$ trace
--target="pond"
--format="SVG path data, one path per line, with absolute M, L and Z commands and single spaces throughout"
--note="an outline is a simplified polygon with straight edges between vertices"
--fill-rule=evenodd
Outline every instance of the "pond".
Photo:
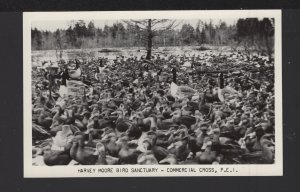
M 146 52 L 145 48 L 141 47 L 124 47 L 120 48 L 103 48 L 83 49 L 79 49 L 55 50 L 46 50 L 32 51 L 32 66 L 39 66 L 44 61 L 50 61 L 50 60 L 54 62 L 59 60 L 61 53 L 61 58 L 65 60 L 70 60 L 76 58 L 93 58 L 104 57 L 109 60 L 113 60 L 118 56 L 131 57 L 135 56 L 139 58 L 142 56 L 146 56 Z M 230 47 L 222 46 L 217 47 L 215 46 L 205 46 L 205 49 L 198 49 L 201 47 L 191 46 L 186 46 L 184 47 L 161 47 L 153 49 L 152 55 L 156 55 L 158 54 L 162 57 L 167 57 L 171 55 L 183 55 L 187 56 L 198 55 L 203 55 L 208 53 L 213 54 L 219 54 L 221 51 L 223 55 L 232 53 Z

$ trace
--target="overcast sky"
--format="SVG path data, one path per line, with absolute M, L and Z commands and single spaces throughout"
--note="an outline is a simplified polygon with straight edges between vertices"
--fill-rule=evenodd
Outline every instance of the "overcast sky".
M 73 22 L 69 20 L 67 21 L 35 21 L 31 23 L 32 28 L 36 28 L 40 30 L 56 31 L 58 29 L 67 29 L 72 23 Z M 95 27 L 103 28 L 106 25 L 110 26 L 117 22 L 121 22 L 121 20 L 93 20 Z M 198 19 L 193 19 L 191 20 L 178 20 L 176 29 L 180 29 L 183 24 L 190 24 L 195 28 L 198 22 Z M 221 20 L 227 23 L 227 25 L 231 25 L 236 23 L 238 19 L 239 18 L 236 18 L 232 19 L 225 19 L 227 20 L 221 19 L 212 19 L 212 23 L 214 24 L 218 24 L 220 21 Z M 201 19 L 201 21 L 209 23 L 211 21 L 208 19 Z M 90 20 L 85 20 L 86 24 L 90 22 Z

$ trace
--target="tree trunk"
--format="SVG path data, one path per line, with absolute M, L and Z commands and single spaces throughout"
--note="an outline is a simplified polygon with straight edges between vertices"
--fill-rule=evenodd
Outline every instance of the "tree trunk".
M 153 35 L 152 37 L 151 24 L 151 19 L 149 19 L 148 22 L 147 30 L 148 32 L 148 39 L 147 48 L 147 52 L 146 59 L 150 60 L 151 59 L 152 45 L 152 39 Z
M 147 59 L 151 60 L 149 59 L 151 59 L 152 45 L 152 37 L 150 37 L 148 36 L 147 52 L 146 60 Z
M 266 49 L 267 49 L 267 52 L 269 59 L 270 62 L 272 58 L 272 50 L 269 44 L 268 40 L 268 36 L 266 34 L 264 37 Z

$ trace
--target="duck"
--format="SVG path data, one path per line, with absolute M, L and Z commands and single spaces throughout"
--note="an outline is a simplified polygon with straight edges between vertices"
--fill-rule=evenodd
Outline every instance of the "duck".
M 145 141 L 143 142 L 145 151 L 139 155 L 137 159 L 137 163 L 143 165 L 151 165 L 158 164 L 158 160 L 156 158 L 152 149 L 152 146 L 151 141 L 147 140 L 143 140 Z
M 245 152 L 244 149 L 241 149 L 240 145 L 234 140 L 230 138 L 221 136 L 220 128 L 216 128 L 210 131 L 211 133 L 209 134 L 211 139 L 212 145 L 211 149 L 217 152 L 217 154 L 222 154 L 228 160 L 232 159 L 237 156 L 241 155 Z
M 273 134 L 264 134 L 263 130 L 259 128 L 254 132 L 248 135 L 245 139 L 242 139 L 238 142 L 241 143 L 241 148 L 245 151 L 242 155 L 242 159 L 248 162 L 253 162 L 258 163 L 256 162 L 263 163 L 273 163 L 274 161 L 274 149 Z
M 50 132 L 52 135 L 56 135 L 57 132 L 62 130 L 63 119 L 60 117 L 61 113 L 59 109 L 52 111 L 55 113 L 52 119 L 52 123 L 50 127 Z
M 225 115 L 222 110 L 218 107 L 216 108 L 211 109 L 211 111 L 209 115 L 209 117 L 211 121 L 212 122 L 213 122 L 218 119 L 223 120 L 221 119 L 225 119 Z
M 62 130 L 57 132 L 55 137 L 53 139 L 53 144 L 54 146 L 52 147 L 60 147 L 64 148 L 71 142 L 74 137 L 73 133 L 71 129 L 71 126 L 69 125 L 63 125 L 62 128 Z
M 156 132 L 157 128 L 157 120 L 155 115 L 153 114 L 151 114 L 151 116 L 150 114 L 148 118 L 150 122 L 150 131 L 155 132 Z
M 43 149 L 43 155 L 44 163 L 49 166 L 64 165 L 68 165 L 72 160 L 72 159 L 70 155 L 71 142 L 69 145 L 65 147 L 65 149 L 61 151 L 59 150 L 54 150 L 49 147 Z
M 274 143 L 271 138 L 271 140 L 270 140 L 266 138 L 262 138 L 260 142 L 260 145 L 261 143 L 263 153 L 262 154 L 262 158 L 264 163 L 273 163 L 274 161 L 275 156 L 274 153 L 275 155 L 275 150 Z
M 76 59 L 75 60 L 76 65 L 74 69 L 69 70 L 68 73 L 70 77 L 70 78 L 75 79 L 80 79 L 82 72 L 80 66 L 79 67 L 80 62 Z
M 117 137 L 115 133 L 113 132 L 105 134 L 101 140 L 105 147 L 105 149 L 108 154 L 109 155 L 113 157 L 116 157 L 117 159 L 120 149 L 121 151 L 121 145 L 119 145 L 116 143 L 117 139 Z
M 189 134 L 189 129 L 184 125 L 180 125 L 175 132 L 173 132 L 174 137 L 174 141 L 178 141 L 183 139 L 181 138 L 187 137 Z
M 216 128 L 211 130 L 211 133 L 208 133 L 208 135 L 212 135 L 212 141 L 213 145 L 219 145 L 223 147 L 227 146 L 230 147 L 239 147 L 238 143 L 236 143 L 233 139 L 226 137 L 222 137 L 221 135 L 220 128 Z
M 204 148 L 204 152 L 200 151 L 196 153 L 196 159 L 197 159 L 199 164 L 211 164 L 219 159 L 217 159 L 218 155 L 217 157 L 217 153 L 218 152 L 214 151 L 211 150 L 212 142 L 209 140 L 205 142 L 202 148 L 203 150 Z
M 209 114 L 211 109 L 211 105 L 207 104 L 206 101 L 206 92 L 205 90 L 203 94 L 201 98 L 201 96 L 199 96 L 199 100 L 198 103 L 199 101 L 198 109 L 200 113 L 204 115 L 208 115 Z
M 76 114 L 78 110 L 79 106 L 75 104 L 72 105 L 66 108 L 65 113 L 66 119 L 69 119 L 72 123 L 72 124 L 76 125 L 76 121 L 78 120 L 77 117 L 78 116 L 80 115 L 76 115 Z
M 125 132 L 132 124 L 133 123 L 125 118 L 124 105 L 121 104 L 120 109 L 119 109 L 111 114 L 118 114 L 118 117 L 115 123 L 116 127 L 116 129 L 120 132 Z
M 74 120 L 74 125 L 82 131 L 85 131 L 87 129 L 88 119 L 90 115 L 89 111 L 85 110 L 84 112 L 83 110 L 83 106 L 79 105 L 72 105 L 70 108 L 72 109 L 67 113 L 72 115 L 70 115 Z
M 203 115 L 201 114 L 199 110 L 196 110 L 194 114 L 194 116 L 196 120 L 195 124 L 191 125 L 191 130 L 194 131 L 198 128 L 202 126 L 203 125 L 205 125 L 209 123 L 209 119 L 208 121 L 205 120 Z
M 81 134 L 75 136 L 77 140 L 73 141 L 72 146 L 70 150 L 70 154 L 72 158 L 73 159 L 79 163 L 83 165 L 93 165 L 97 162 L 98 158 L 98 156 L 95 148 L 88 147 L 84 145 L 84 141 L 85 139 L 83 135 Z
M 128 138 L 127 136 L 123 136 L 118 139 L 117 144 L 118 144 L 122 147 L 121 148 L 118 154 L 118 155 L 120 159 L 120 163 L 123 164 L 137 164 L 137 159 L 141 152 L 134 148 L 131 148 L 129 144 L 128 143 Z
M 36 124 L 33 121 L 32 126 L 32 136 L 33 140 L 42 140 L 46 139 L 51 138 L 51 134 L 41 126 Z
M 98 119 L 98 115 L 96 114 L 92 114 L 92 115 L 88 120 L 86 128 L 87 128 L 87 131 L 91 129 L 99 129 Z
M 73 135 L 69 125 L 67 125 L 62 127 L 62 131 L 57 132 L 56 136 L 53 138 L 53 142 L 51 148 L 46 148 L 43 150 L 44 156 L 43 154 L 45 164 L 49 166 L 60 165 L 68 165 L 72 159 L 70 155 L 70 150 L 72 145 Z
M 148 131 L 148 136 L 143 142 L 144 148 L 147 150 L 152 152 L 155 158 L 159 161 L 165 158 L 169 153 L 167 149 L 161 146 L 157 145 L 157 133 L 152 131 L 150 131 L 149 133 Z M 146 149 L 145 147 L 146 144 Z
M 190 126 L 196 123 L 196 118 L 194 116 L 186 115 L 182 115 L 181 110 L 177 110 L 175 111 L 171 114 L 172 116 L 173 121 L 178 124 L 182 124 L 188 127 L 188 128 L 192 127 Z
M 174 133 L 170 133 L 176 128 L 172 127 L 174 128 L 169 128 L 171 129 L 167 131 L 165 130 L 157 130 L 156 133 L 155 144 L 156 142 L 155 146 L 159 146 L 165 148 L 166 148 L 172 143 L 172 139 L 171 135 Z
M 37 124 L 42 126 L 47 129 L 51 129 L 50 128 L 52 124 L 52 121 L 51 114 L 44 109 L 46 108 L 40 108 L 40 114 L 37 121 Z
M 44 162 L 43 154 L 43 150 L 44 149 L 40 148 L 33 147 L 32 152 L 32 165 L 38 166 L 42 166 L 47 165 Z
M 140 138 L 141 134 L 142 134 L 142 130 L 140 129 L 138 124 L 139 120 L 137 115 L 132 110 L 129 120 L 133 121 L 132 122 L 131 126 L 127 129 L 126 133 L 132 141 L 133 140 L 138 140 L 136 139 Z
M 245 135 L 244 141 L 245 139 L 245 144 L 247 148 L 250 152 L 259 151 L 263 150 L 262 149 L 261 142 L 260 144 L 261 139 L 264 139 L 264 137 L 263 137 L 265 133 L 264 133 L 263 129 L 259 128 L 257 128 L 254 132 L 250 133 L 246 136 Z
M 84 143 L 86 143 L 86 146 L 93 147 L 93 148 L 96 147 L 97 144 L 100 140 L 101 142 L 101 137 L 103 133 L 103 130 L 94 129 L 90 129 L 85 132 L 86 133 L 88 134 L 88 141 Z
M 186 104 L 182 106 L 181 110 L 181 114 L 184 116 L 191 116 L 192 114 L 192 112 L 189 106 L 187 105 L 189 104 Z
M 166 157 L 160 161 L 159 160 L 159 164 L 170 164 L 171 165 L 178 164 L 176 157 L 176 155 L 174 154 L 169 153 L 167 156 L 168 157 Z
M 164 119 L 163 121 L 163 115 L 159 115 L 159 113 L 156 117 L 156 121 L 158 122 L 156 122 L 158 130 L 168 130 L 172 127 L 176 127 L 179 126 L 175 123 L 174 123 L 172 119 Z
M 158 162 L 153 153 L 154 152 L 148 151 L 147 151 L 143 153 L 138 156 L 137 163 L 140 165 L 153 165 L 158 164 Z
M 188 145 L 188 137 L 185 137 L 180 140 L 173 143 L 167 148 L 169 153 L 171 153 L 175 155 L 178 162 L 183 161 L 185 161 L 189 155 L 191 151 Z
M 83 117 L 81 121 L 82 125 L 81 129 L 83 130 L 86 129 L 89 121 L 90 116 L 90 112 L 85 110 L 85 111 L 82 112 L 81 115 Z M 81 128 L 77 126 L 79 129 Z
M 153 130 L 156 125 L 154 122 L 154 119 L 152 117 L 148 117 L 144 119 L 139 119 L 141 120 L 138 124 L 142 133 L 141 132 L 141 136 L 136 140 L 133 140 L 129 143 L 133 143 L 137 144 L 137 150 L 141 151 L 143 152 L 144 150 L 143 143 L 145 139 L 149 138 L 149 135 L 147 134 L 151 133 L 151 126 Z
M 108 127 L 115 127 L 114 118 L 109 117 L 106 117 L 98 119 L 98 123 L 99 127 L 97 128 L 102 129 Z
M 205 139 L 209 137 L 208 132 L 208 125 L 203 125 L 197 129 L 195 134 L 196 138 L 195 141 L 196 141 L 195 145 L 196 143 L 197 148 L 201 148 L 203 145 L 205 141 Z
M 106 155 L 105 146 L 100 142 L 96 144 L 96 150 L 95 154 L 99 155 L 98 156 L 98 158 L 95 164 L 96 165 L 107 165 L 108 163 L 106 159 Z

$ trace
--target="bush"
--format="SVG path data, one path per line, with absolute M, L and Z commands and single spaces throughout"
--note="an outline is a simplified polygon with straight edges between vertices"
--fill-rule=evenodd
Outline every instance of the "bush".
M 119 52 L 119 50 L 113 49 L 102 49 L 97 52 L 104 53 L 117 52 Z
M 208 47 L 202 46 L 198 47 L 200 48 L 195 48 L 195 50 L 200 51 L 212 50 Z

